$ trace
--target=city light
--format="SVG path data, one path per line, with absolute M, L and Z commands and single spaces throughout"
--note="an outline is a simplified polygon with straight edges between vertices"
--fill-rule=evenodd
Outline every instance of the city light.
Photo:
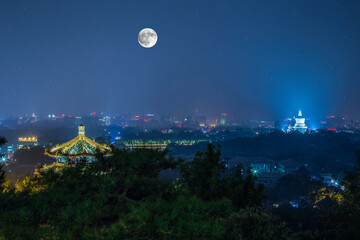
M 20 142 L 38 142 L 37 137 L 19 137 L 18 140 Z
M 259 170 L 255 169 L 251 169 L 251 173 L 255 176 L 257 176 L 259 172 Z

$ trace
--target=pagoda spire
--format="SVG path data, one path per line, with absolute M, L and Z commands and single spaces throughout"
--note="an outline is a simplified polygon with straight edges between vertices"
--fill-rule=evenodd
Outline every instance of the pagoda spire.
M 78 128 L 78 136 L 85 136 L 85 126 L 82 124 L 80 124 Z
M 302 117 L 302 113 L 301 109 L 299 109 L 298 116 L 298 117 Z

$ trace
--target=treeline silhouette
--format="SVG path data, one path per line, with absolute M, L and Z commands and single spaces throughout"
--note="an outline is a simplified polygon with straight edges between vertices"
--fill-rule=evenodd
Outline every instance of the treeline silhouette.
M 277 161 L 291 159 L 308 165 L 308 169 L 315 175 L 324 172 L 336 175 L 340 172 L 346 169 L 352 169 L 356 163 L 356 152 L 360 147 L 360 143 L 359 139 L 351 139 L 358 136 L 354 134 L 339 133 L 335 133 L 328 131 L 321 131 L 303 134 L 298 132 L 289 133 L 285 133 L 281 131 L 274 131 L 272 133 L 255 137 L 242 137 L 221 141 L 216 141 L 221 147 L 222 153 L 224 157 L 231 158 L 235 156 L 240 156 L 245 158 L 250 157 L 267 157 Z M 206 151 L 206 143 L 201 143 L 191 146 L 169 146 L 172 153 L 189 155 L 193 154 L 197 151 Z
M 0 237 L 6 239 L 188 239 L 360 239 L 360 167 L 348 174 L 344 183 L 344 192 L 333 192 L 325 195 L 326 203 L 320 208 L 310 211 L 308 216 L 290 212 L 272 214 L 264 205 L 266 198 L 262 185 L 256 183 L 256 176 L 249 171 L 245 177 L 241 166 L 231 175 L 224 177 L 225 166 L 219 148 L 209 144 L 206 151 L 196 153 L 194 160 L 187 162 L 170 157 L 167 152 L 141 149 L 130 151 L 114 149 L 111 157 L 105 157 L 98 153 L 96 160 L 91 162 L 81 160 L 77 164 L 43 170 L 13 185 L 8 182 L 2 170 L 0 176 L 1 191 L 0 198 Z M 182 177 L 174 182 L 159 179 L 161 170 L 178 168 Z M 311 226 L 301 225 L 303 217 L 312 219 L 315 224 Z

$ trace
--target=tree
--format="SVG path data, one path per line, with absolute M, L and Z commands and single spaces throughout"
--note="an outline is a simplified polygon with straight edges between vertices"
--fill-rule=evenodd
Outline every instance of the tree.
M 225 180 L 220 178 L 221 174 L 225 172 L 225 163 L 221 160 L 221 156 L 219 148 L 215 151 L 215 146 L 209 143 L 206 152 L 197 152 L 193 161 L 187 162 L 183 162 L 180 166 L 180 172 L 183 179 L 191 194 L 194 194 L 205 200 L 216 199 L 221 198 L 224 194 L 224 189 L 222 185 Z
M 4 164 L 0 164 L 0 192 L 2 192 L 9 187 L 5 185 L 9 185 L 9 181 L 7 177 L 6 176 L 6 172 L 3 170 Z M 4 145 L 6 143 L 6 139 L 2 137 L 0 137 L 0 146 Z M 0 152 L 0 157 L 2 157 L 1 154 Z
M 132 207 L 138 207 L 138 202 L 146 201 L 147 198 L 160 199 L 166 201 L 167 197 L 174 189 L 170 183 L 162 182 L 157 178 L 161 170 L 176 167 L 176 162 L 171 158 L 166 157 L 166 152 L 147 150 L 138 150 L 130 152 L 123 150 L 114 149 L 112 156 L 108 157 L 98 154 L 97 160 L 89 163 L 83 159 L 58 171 L 54 169 L 41 170 L 38 174 L 27 178 L 19 192 L 14 191 L 5 195 L 1 195 L 0 206 L 4 213 L 0 215 L 0 235 L 8 239 L 44 239 L 48 234 L 53 239 L 87 239 L 104 231 L 121 217 L 128 213 Z
M 341 202 L 339 205 L 337 201 L 333 201 L 330 209 L 334 214 L 336 219 L 335 224 L 336 231 L 339 238 L 348 239 L 360 239 L 360 181 L 360 152 L 358 152 L 358 164 L 352 172 L 347 172 L 344 181 L 341 183 L 344 187 L 344 191 L 342 194 Z
M 263 186 L 255 184 L 256 176 L 248 172 L 244 178 L 242 166 L 233 175 L 227 176 L 224 164 L 221 160 L 220 150 L 209 144 L 207 152 L 197 154 L 193 162 L 181 162 L 181 171 L 185 174 L 181 184 L 159 180 L 159 174 L 162 170 L 177 167 L 179 163 L 164 152 L 142 149 L 131 151 L 113 149 L 112 156 L 106 157 L 99 153 L 94 161 L 88 162 L 84 159 L 60 168 L 49 168 L 38 171 L 36 175 L 28 177 L 21 188 L 0 193 L 0 239 L 67 239 L 71 240 L 96 239 L 241 239 L 311 239 L 312 235 L 307 232 L 295 232 L 282 221 L 265 212 L 258 207 L 264 198 Z
M 4 145 L 6 143 L 6 139 L 4 137 L 0 137 L 0 146 Z
M 360 163 L 360 157 L 358 158 L 358 164 L 353 171 L 347 172 L 345 177 L 341 184 L 344 190 L 340 192 L 333 189 L 322 189 L 319 193 L 320 197 L 325 197 L 318 205 L 320 206 L 319 217 L 323 229 L 325 229 L 323 234 L 328 239 L 360 239 Z
M 245 179 L 243 179 L 243 166 L 238 166 L 235 174 L 227 179 L 227 195 L 231 200 L 234 206 L 238 208 L 251 207 L 259 207 L 263 201 L 266 197 L 264 190 L 264 185 L 255 183 L 257 176 L 251 172 L 251 169 L 248 169 Z
M 106 231 L 106 236 L 112 236 L 107 239 L 199 239 L 223 239 L 226 230 L 223 219 L 227 217 L 233 210 L 230 203 L 225 200 L 209 201 L 205 202 L 196 196 L 192 196 L 182 195 L 172 201 L 167 201 L 161 198 L 153 199 L 148 199 L 130 207 L 129 212 L 125 214 Z
M 314 239 L 319 234 L 309 231 L 295 232 L 287 226 L 286 222 L 282 221 L 278 218 L 254 208 L 244 208 L 237 213 L 233 213 L 230 217 L 226 219 L 226 233 L 224 239 L 239 240 L 271 240 L 308 239 Z
M 230 199 L 235 207 L 240 208 L 247 206 L 260 206 L 261 202 L 264 200 L 265 196 L 263 192 L 264 186 L 260 184 L 255 184 L 256 176 L 248 170 L 247 175 L 243 180 L 243 169 L 241 165 L 237 167 L 235 174 L 225 177 L 225 164 L 221 159 L 221 155 L 219 147 L 215 152 L 215 146 L 209 144 L 206 152 L 197 152 L 193 161 L 189 162 L 183 162 L 180 166 L 180 171 L 183 178 L 183 181 L 191 194 L 194 194 L 206 201 L 220 199 L 224 197 Z

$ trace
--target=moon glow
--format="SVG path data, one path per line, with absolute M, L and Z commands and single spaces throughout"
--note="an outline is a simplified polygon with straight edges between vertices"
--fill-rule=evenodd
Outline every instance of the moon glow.
M 153 29 L 149 28 L 145 28 L 140 31 L 138 35 L 138 41 L 141 46 L 145 48 L 149 48 L 153 47 L 156 43 L 158 38 L 156 33 Z

